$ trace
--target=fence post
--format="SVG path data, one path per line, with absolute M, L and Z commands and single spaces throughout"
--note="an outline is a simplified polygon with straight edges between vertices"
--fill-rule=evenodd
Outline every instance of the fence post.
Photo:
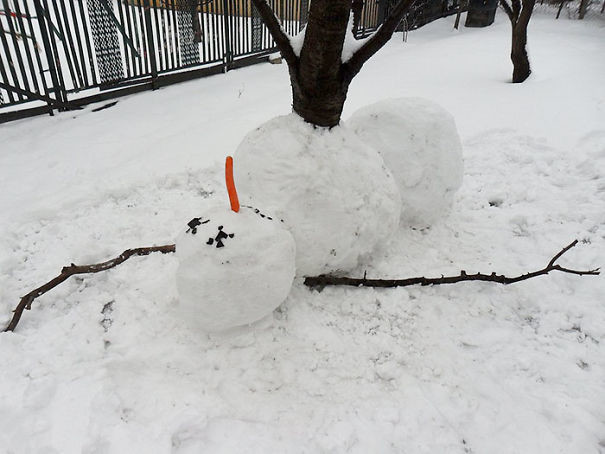
M 224 51 L 225 53 L 223 57 L 224 72 L 227 72 L 231 67 L 233 60 L 230 25 L 229 22 L 230 21 L 231 9 L 229 6 L 229 0 L 223 0 L 223 22 L 225 46 Z
M 47 94 L 50 99 L 52 91 L 55 95 L 56 100 L 60 103 L 66 104 L 68 102 L 65 87 L 59 83 L 59 76 L 55 58 L 50 41 L 46 21 L 45 11 L 40 2 L 40 0 L 34 0 L 34 5 L 39 26 L 45 53 L 48 65 L 48 69 L 52 83 L 52 88 L 47 88 Z M 49 113 L 52 117 L 54 115 L 53 111 L 54 105 L 48 101 Z M 44 74 L 42 74 L 42 78 L 45 78 Z
M 151 73 L 151 79 L 152 89 L 155 90 L 158 88 L 157 83 L 158 78 L 157 65 L 157 58 L 155 46 L 154 41 L 154 37 L 152 25 L 151 8 L 149 0 L 143 0 L 144 11 L 145 27 L 146 31 L 145 35 L 147 39 L 148 57 L 150 63 Z

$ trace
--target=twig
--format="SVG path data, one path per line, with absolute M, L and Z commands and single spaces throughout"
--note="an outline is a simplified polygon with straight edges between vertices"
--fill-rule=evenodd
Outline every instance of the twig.
M 310 287 L 321 289 L 329 285 L 343 285 L 359 287 L 389 288 L 416 285 L 425 286 L 429 285 L 452 284 L 465 281 L 482 281 L 493 282 L 506 285 L 518 282 L 556 271 L 578 275 L 600 275 L 600 268 L 585 271 L 566 268 L 556 264 L 557 260 L 577 244 L 577 239 L 555 255 L 549 262 L 545 268 L 514 277 L 507 277 L 503 275 L 498 275 L 494 272 L 488 275 L 480 273 L 469 275 L 463 270 L 456 276 L 434 278 L 418 277 L 392 280 L 378 279 L 367 279 L 365 272 L 363 279 L 325 275 L 305 278 L 304 284 Z M 13 317 L 4 332 L 13 331 L 17 326 L 25 310 L 30 310 L 33 301 L 74 275 L 96 273 L 108 270 L 124 262 L 134 256 L 145 256 L 155 252 L 166 254 L 175 252 L 175 244 L 147 247 L 126 250 L 117 257 L 102 263 L 78 266 L 73 264 L 63 268 L 60 274 L 50 281 L 22 297 L 14 312 Z
M 468 274 L 463 270 L 456 276 L 442 276 L 437 278 L 415 277 L 411 278 L 387 280 L 385 279 L 374 279 L 360 278 L 340 277 L 328 275 L 323 275 L 305 278 L 304 284 L 309 287 L 316 288 L 320 290 L 327 286 L 347 286 L 381 288 L 388 288 L 409 286 L 416 285 L 426 286 L 431 285 L 452 284 L 465 281 L 481 281 L 492 282 L 506 285 L 519 282 L 539 276 L 547 274 L 552 271 L 558 271 L 571 274 L 580 275 L 600 275 L 600 268 L 589 270 L 578 270 L 566 268 L 556 264 L 557 260 L 569 250 L 575 246 L 579 242 L 576 240 L 564 248 L 552 258 L 548 264 L 542 269 L 513 277 L 508 277 L 504 275 L 493 272 L 489 274 L 478 273 L 474 274 Z
M 30 310 L 32 302 L 37 298 L 44 294 L 74 275 L 96 273 L 110 269 L 120 264 L 134 256 L 145 256 L 155 252 L 167 253 L 171 253 L 175 252 L 175 244 L 170 245 L 147 247 L 126 250 L 117 257 L 102 263 L 78 266 L 72 263 L 71 265 L 63 268 L 60 274 L 53 279 L 22 297 L 14 312 L 13 317 L 3 332 L 14 331 L 20 320 L 24 310 Z

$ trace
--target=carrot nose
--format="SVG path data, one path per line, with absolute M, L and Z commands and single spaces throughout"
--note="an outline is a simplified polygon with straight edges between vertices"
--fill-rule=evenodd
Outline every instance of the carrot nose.
M 233 172 L 233 159 L 231 156 L 227 156 L 226 160 L 225 169 L 226 184 L 231 206 L 232 211 L 239 212 L 240 206 L 236 189 L 234 181 Z

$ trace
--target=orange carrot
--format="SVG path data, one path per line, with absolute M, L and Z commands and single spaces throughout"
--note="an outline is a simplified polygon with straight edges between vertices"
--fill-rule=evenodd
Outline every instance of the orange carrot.
M 231 206 L 232 211 L 239 212 L 240 206 L 236 189 L 234 181 L 233 172 L 233 159 L 230 155 L 226 159 L 225 173 L 226 179 L 226 184 Z

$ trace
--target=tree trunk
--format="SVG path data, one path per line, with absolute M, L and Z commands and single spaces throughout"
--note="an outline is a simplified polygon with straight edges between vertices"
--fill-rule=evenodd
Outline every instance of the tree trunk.
M 342 62 L 342 53 L 346 35 L 353 32 L 348 25 L 352 7 L 356 9 L 358 27 L 361 15 L 359 9 L 362 4 L 359 0 L 313 0 L 310 7 L 304 42 L 299 56 L 292 46 L 291 39 L 284 31 L 267 0 L 251 0 L 271 34 L 288 65 L 293 95 L 293 110 L 307 122 L 319 127 L 333 127 L 338 125 L 350 83 L 365 63 L 370 58 L 388 42 L 400 21 L 409 10 L 415 0 L 400 0 L 391 8 L 388 16 L 376 32 L 369 38 L 350 56 L 346 62 Z
M 306 121 L 318 126 L 331 127 L 338 125 L 348 90 L 349 82 L 343 75 L 341 58 L 345 33 L 351 33 L 347 26 L 351 10 L 351 0 L 313 0 L 311 4 L 308 23 L 303 47 L 296 67 L 290 67 L 290 76 L 292 85 L 293 101 L 293 110 Z
M 578 17 L 581 20 L 583 20 L 586 14 L 589 3 L 589 0 L 581 0 L 579 8 Z
M 529 76 L 531 72 L 528 56 L 526 49 L 527 39 L 527 27 L 519 22 L 512 27 L 512 41 L 511 58 L 513 65 L 513 83 L 520 83 L 525 81 Z

